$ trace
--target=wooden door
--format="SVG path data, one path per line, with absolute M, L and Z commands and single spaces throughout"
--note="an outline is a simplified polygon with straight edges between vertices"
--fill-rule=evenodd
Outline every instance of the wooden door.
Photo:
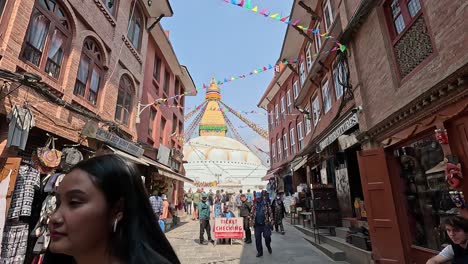
M 468 114 L 465 115 L 454 120 L 449 122 L 447 126 L 450 144 L 451 152 L 458 157 L 462 167 L 462 172 L 464 176 L 464 181 L 463 188 L 466 194 L 468 190 L 468 128 Z
M 389 176 L 384 148 L 360 151 L 358 157 L 360 173 L 367 213 L 372 245 L 373 255 L 375 263 L 388 264 L 405 263 L 404 252 L 400 230 L 397 219 L 396 209 Z

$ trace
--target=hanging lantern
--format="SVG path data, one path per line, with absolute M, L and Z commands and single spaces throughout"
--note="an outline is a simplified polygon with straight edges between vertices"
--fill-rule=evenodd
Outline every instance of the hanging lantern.
M 436 137 L 439 143 L 444 145 L 448 144 L 448 139 L 447 130 L 445 129 L 437 129 L 436 131 L 435 129 Z

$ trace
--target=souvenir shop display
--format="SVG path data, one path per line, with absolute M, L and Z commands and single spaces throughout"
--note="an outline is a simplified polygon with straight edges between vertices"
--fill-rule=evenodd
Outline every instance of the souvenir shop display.
M 7 142 L 6 148 L 13 146 L 17 147 L 21 150 L 25 150 L 29 134 L 30 129 L 35 126 L 35 121 L 34 116 L 31 110 L 25 104 L 21 106 L 17 105 L 13 106 L 12 110 L 8 113 L 7 118 L 9 121 L 9 126 Z
M 436 130 L 435 130 L 437 141 L 438 139 L 439 144 L 446 145 L 450 142 L 448 142 L 448 137 L 447 130 L 445 129 L 438 129 Z
M 42 164 L 43 165 L 50 168 L 54 168 L 58 166 L 60 164 L 62 152 L 58 150 L 55 149 L 55 142 L 56 138 L 49 136 L 49 138 L 44 147 L 40 147 L 37 151 L 37 155 L 39 159 Z
M 446 175 L 446 180 L 449 186 L 454 189 L 461 187 L 463 179 L 462 173 L 461 170 L 461 165 L 458 161 L 458 158 L 454 156 L 449 156 L 445 159 L 446 165 L 445 173 Z
M 65 171 L 69 171 L 72 167 L 78 163 L 83 160 L 83 156 L 81 152 L 77 149 L 73 147 L 68 147 L 70 148 L 65 148 L 62 150 L 62 154 L 60 164 L 60 168 Z

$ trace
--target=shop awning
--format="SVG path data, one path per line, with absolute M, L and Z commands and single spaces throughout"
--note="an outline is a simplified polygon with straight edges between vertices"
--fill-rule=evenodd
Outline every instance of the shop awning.
M 307 155 L 303 157 L 302 158 L 295 166 L 294 164 L 293 171 L 297 171 L 298 170 L 306 164 L 308 159 L 308 156 Z
M 135 163 L 147 166 L 149 166 L 149 163 L 146 162 L 142 159 L 144 158 L 139 158 L 126 153 L 122 151 L 116 149 L 110 146 L 107 146 L 107 148 L 108 148 L 115 154 L 125 158 Z
M 274 177 L 276 172 L 280 171 L 282 168 L 283 167 L 279 167 L 274 169 L 273 169 L 267 172 L 267 174 L 263 177 L 260 179 L 263 181 L 267 181 Z
M 169 167 L 165 165 L 153 160 L 146 157 L 142 157 L 141 159 L 145 162 L 152 166 L 156 167 L 158 169 L 158 173 L 163 176 L 173 179 L 189 183 L 193 183 L 194 182 L 192 179 L 188 178 L 183 175 L 176 172 Z

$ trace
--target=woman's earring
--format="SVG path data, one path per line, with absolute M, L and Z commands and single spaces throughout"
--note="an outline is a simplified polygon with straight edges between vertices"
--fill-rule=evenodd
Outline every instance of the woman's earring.
M 113 227 L 113 231 L 115 234 L 117 227 L 118 219 L 115 219 Z

